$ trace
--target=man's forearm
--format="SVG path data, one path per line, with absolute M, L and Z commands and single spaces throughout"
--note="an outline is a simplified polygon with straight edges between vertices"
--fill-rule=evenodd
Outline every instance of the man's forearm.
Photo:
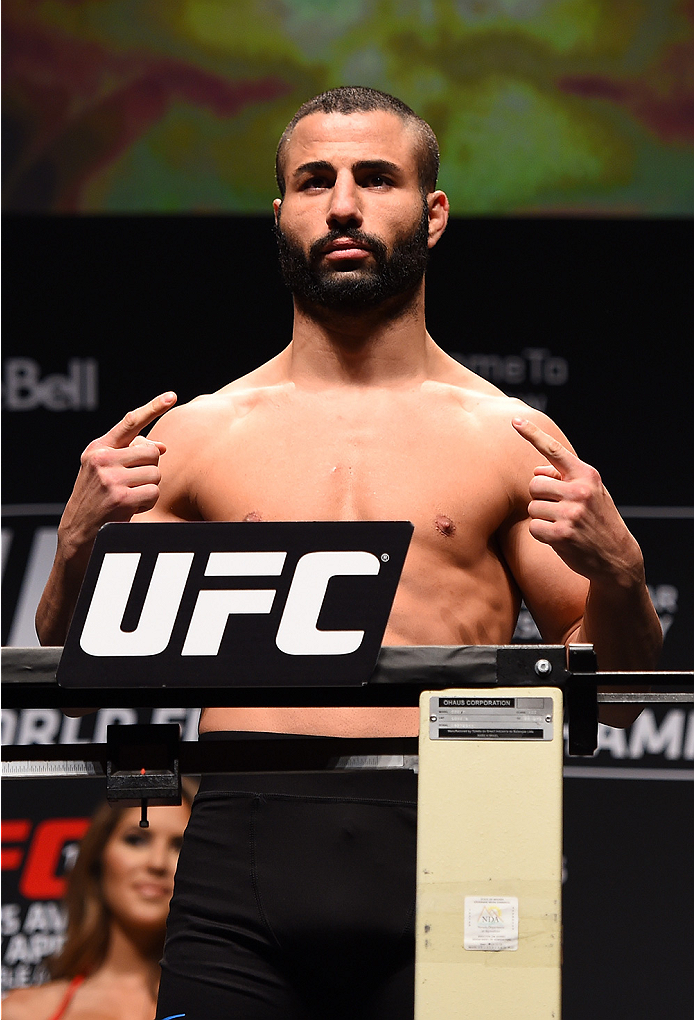
M 662 647 L 663 636 L 660 622 L 653 606 L 644 580 L 635 580 L 630 583 L 591 582 L 582 623 L 570 637 L 567 643 L 591 643 L 595 649 L 599 669 L 605 671 L 648 671 L 656 668 Z M 631 705 L 601 705 L 599 720 L 609 725 L 622 727 L 630 725 L 642 709 Z M 632 686 L 626 687 L 609 687 L 612 692 L 642 691 L 647 688 Z
M 35 621 L 37 634 L 41 645 L 63 645 L 65 640 L 75 607 L 90 555 L 91 547 L 80 551 L 77 555 L 70 557 L 63 553 L 59 544 L 58 551 L 48 580 L 38 606 Z
M 130 412 L 106 434 L 90 443 L 80 458 L 80 468 L 73 490 L 62 517 L 58 532 L 58 547 L 54 565 L 36 613 L 36 627 L 40 642 L 45 645 L 59 645 L 64 643 L 96 535 L 101 526 L 110 521 L 129 521 L 133 515 L 151 509 L 157 502 L 160 477 L 158 466 L 160 457 L 165 450 L 164 444 L 150 441 L 140 435 L 141 430 L 175 403 L 176 397 L 173 392 L 166 392 L 145 405 Z
M 593 582 L 590 587 L 582 623 L 578 629 L 576 640 L 593 644 L 598 660 L 599 668 L 603 670 L 651 670 L 656 668 L 663 641 L 662 629 L 644 581 L 637 581 L 622 583 Z

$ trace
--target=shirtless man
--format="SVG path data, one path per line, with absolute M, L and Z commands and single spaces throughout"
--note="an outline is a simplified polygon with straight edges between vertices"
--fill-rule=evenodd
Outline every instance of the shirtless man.
M 398 101 L 367 89 L 338 89 L 304 105 L 287 128 L 278 148 L 278 181 L 282 198 L 274 202 L 282 269 L 295 298 L 292 342 L 270 362 L 218 391 L 177 408 L 171 392 L 132 412 L 84 452 L 79 476 L 61 522 L 56 562 L 37 614 L 37 629 L 43 643 L 62 643 L 96 531 L 107 520 L 177 521 L 410 520 L 416 526 L 383 644 L 504 644 L 513 633 L 522 596 L 548 643 L 591 642 L 603 669 L 653 669 L 661 644 L 661 629 L 648 595 L 641 553 L 594 468 L 581 461 L 553 421 L 506 395 L 444 354 L 425 329 L 424 272 L 428 253 L 446 230 L 448 199 L 436 186 L 438 155 L 432 130 Z M 297 898 L 331 898 L 341 882 L 347 891 L 335 911 L 349 912 L 362 878 L 326 876 L 323 894 L 315 894 L 316 861 L 303 887 L 300 865 L 330 824 L 304 815 L 293 817 L 265 849 L 255 847 L 254 897 L 230 979 L 228 957 L 213 948 L 225 915 L 208 913 L 210 940 L 199 961 L 183 941 L 184 909 L 176 900 L 211 904 L 219 894 L 219 870 L 227 887 L 237 889 L 247 861 L 235 873 L 229 849 L 212 864 L 208 842 L 197 845 L 216 881 L 206 890 L 179 876 L 164 966 L 164 998 L 158 1014 L 217 1015 L 199 989 L 235 984 L 222 1006 L 240 1018 L 338 1016 L 368 1017 L 411 1017 L 411 906 L 403 905 L 392 933 L 370 940 L 391 896 L 370 851 L 363 866 L 379 873 L 377 888 L 364 891 L 364 910 L 378 900 L 380 918 L 357 921 L 352 942 L 343 917 L 337 944 L 325 918 L 300 923 L 305 942 L 291 943 L 281 901 L 289 886 L 298 888 Z M 206 708 L 201 718 L 201 734 L 232 730 L 343 736 L 416 735 L 419 714 L 416 708 Z M 258 777 L 223 800 L 226 807 L 261 794 L 330 802 L 337 783 L 345 800 L 414 802 L 412 772 L 362 775 L 346 772 L 314 776 L 306 787 L 264 786 Z M 413 823 L 398 818 L 377 845 L 408 844 L 401 871 L 388 859 L 394 902 L 404 887 L 413 896 Z M 349 978 L 325 989 L 315 975 L 332 969 L 338 951 Z M 631 711 L 614 705 L 600 717 L 616 726 L 631 722 Z M 217 823 L 256 833 L 251 806 L 247 815 Z M 280 943 L 287 959 L 282 974 L 256 959 L 276 955 Z M 289 843 L 288 831 L 313 834 L 299 849 Z M 373 974 L 356 954 L 359 948 L 377 957 Z M 321 858 L 341 859 L 338 839 Z M 163 414 L 146 440 L 139 432 Z M 281 881 L 282 889 L 271 907 L 271 887 Z M 341 804 L 337 828 L 344 827 L 345 805 Z

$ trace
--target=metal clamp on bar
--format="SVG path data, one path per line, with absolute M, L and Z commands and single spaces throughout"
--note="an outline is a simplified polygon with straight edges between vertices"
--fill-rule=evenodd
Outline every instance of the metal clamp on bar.
M 106 795 L 109 802 L 118 802 L 124 806 L 141 806 L 140 827 L 148 828 L 147 813 L 148 805 L 154 806 L 177 805 L 181 803 L 181 779 L 179 765 L 180 730 L 178 724 L 135 724 L 131 725 L 108 725 L 107 733 Z
M 570 756 L 592 756 L 597 748 L 598 740 L 598 714 L 597 683 L 581 674 L 594 675 L 597 669 L 597 658 L 592 645 L 582 644 L 569 645 L 567 652 L 568 668 L 571 679 L 565 693 L 568 722 L 569 743 L 568 752 Z
M 567 658 L 565 645 L 519 645 L 498 646 L 496 650 L 496 675 L 495 682 L 502 686 L 531 686 L 541 684 L 563 688 L 569 678 L 567 670 Z

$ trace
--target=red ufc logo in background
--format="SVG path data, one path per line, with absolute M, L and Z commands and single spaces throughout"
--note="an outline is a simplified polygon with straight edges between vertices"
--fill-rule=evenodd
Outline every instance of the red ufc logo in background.
M 65 887 L 65 878 L 57 874 L 63 850 L 66 844 L 81 839 L 89 825 L 89 818 L 55 818 L 38 822 L 26 853 L 26 858 L 19 882 L 19 893 L 26 898 L 41 900 L 62 898 Z M 23 844 L 28 843 L 32 825 L 30 819 L 4 821 L 2 825 L 2 870 L 19 870 L 24 858 L 24 847 L 4 844 Z

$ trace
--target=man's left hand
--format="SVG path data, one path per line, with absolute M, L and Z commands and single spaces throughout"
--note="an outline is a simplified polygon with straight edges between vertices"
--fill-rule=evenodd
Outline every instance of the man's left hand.
M 535 468 L 529 487 L 530 501 L 528 507 L 531 534 L 537 541 L 550 545 L 571 569 L 592 581 L 631 577 L 642 569 L 642 558 L 638 545 L 626 526 L 595 468 L 581 460 L 557 439 L 526 419 L 514 418 L 512 423 L 517 432 L 550 462 Z

